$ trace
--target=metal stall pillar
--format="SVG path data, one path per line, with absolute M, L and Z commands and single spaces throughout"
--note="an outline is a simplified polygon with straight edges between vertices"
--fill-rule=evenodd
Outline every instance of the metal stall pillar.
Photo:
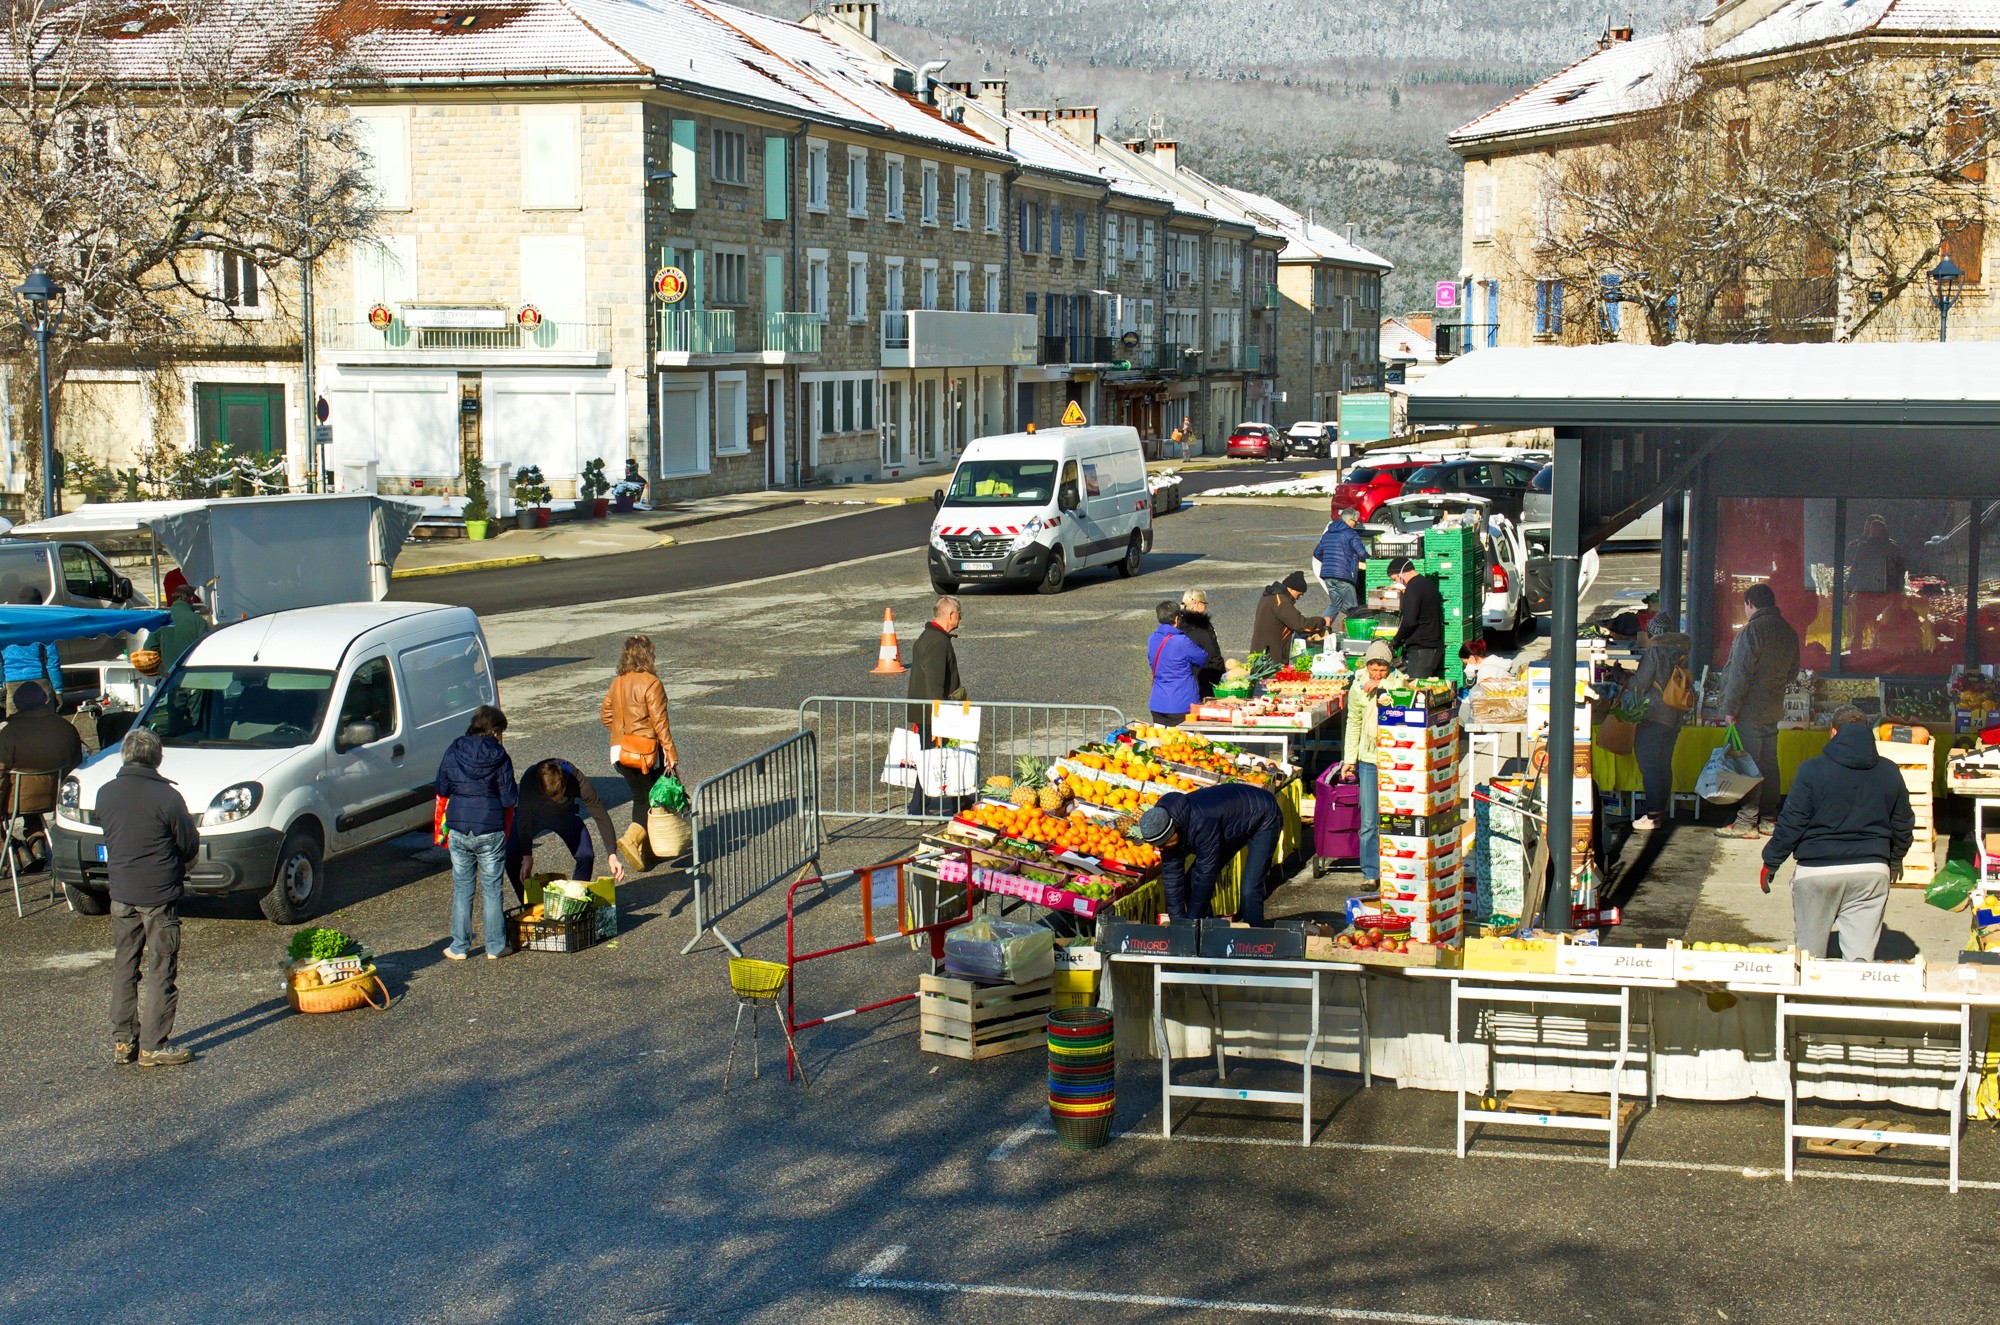
M 1554 438 L 1551 537 L 1552 605 L 1551 674 L 1546 813 L 1552 875 L 1545 911 L 1547 929 L 1561 932 L 1572 928 L 1572 844 L 1571 837 L 1575 734 L 1573 688 L 1577 644 L 1583 438 L 1577 433 L 1558 433 Z
M 1678 620 L 1682 619 L 1685 561 L 1684 524 L 1687 507 L 1686 489 L 1677 489 L 1667 495 L 1662 504 L 1661 570 L 1661 612 Z M 1682 629 L 1688 624 L 1682 621 Z

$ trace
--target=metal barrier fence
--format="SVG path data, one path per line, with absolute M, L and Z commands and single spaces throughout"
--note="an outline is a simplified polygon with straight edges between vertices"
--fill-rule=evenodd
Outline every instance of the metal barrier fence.
M 881 698 L 813 696 L 800 706 L 800 732 L 817 734 L 820 759 L 818 789 L 819 814 L 835 819 L 935 820 L 948 817 L 948 810 L 935 798 L 920 802 L 911 788 L 886 785 L 882 779 L 893 732 L 912 728 L 914 707 L 910 701 Z M 978 757 L 980 776 L 1013 775 L 1017 758 L 1052 759 L 1126 725 L 1122 711 L 1105 705 L 993 702 L 974 703 L 980 714 Z
M 710 930 L 733 955 L 741 955 L 739 947 L 717 927 L 719 921 L 751 898 L 802 870 L 817 870 L 821 845 L 818 742 L 814 732 L 806 730 L 698 784 L 692 796 L 695 933 L 681 952 L 690 952 Z

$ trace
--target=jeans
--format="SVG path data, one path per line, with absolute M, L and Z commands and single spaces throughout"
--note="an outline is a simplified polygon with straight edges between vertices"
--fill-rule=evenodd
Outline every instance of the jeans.
M 453 881 L 452 933 L 450 951 L 461 954 L 469 953 L 471 938 L 471 917 L 475 880 L 483 900 L 483 938 L 488 956 L 498 956 L 507 949 L 504 917 L 506 833 L 501 831 L 473 835 L 454 830 L 449 834 Z
M 1873 961 L 1891 888 L 1891 870 L 1886 864 L 1864 862 L 1846 865 L 1798 866 L 1792 882 L 1796 942 L 1801 952 L 1825 958 L 1830 932 L 1839 932 L 1842 960 Z
M 1359 797 L 1359 869 L 1365 881 L 1378 884 L 1380 875 L 1379 836 L 1379 787 L 1377 766 L 1372 762 L 1362 762 L 1355 765 Z
M 177 970 L 181 931 L 175 904 L 141 908 L 113 900 L 110 907 L 114 945 L 113 977 L 110 1010 L 115 1042 L 136 1045 L 142 1052 L 158 1052 L 168 1047 L 177 1009 Z M 141 986 L 141 960 L 144 964 L 144 982 Z
M 584 818 L 580 815 L 545 827 L 537 836 L 553 832 L 574 856 L 574 867 L 571 878 L 575 880 L 591 880 L 595 878 L 594 847 Z M 533 855 L 534 841 L 522 841 L 517 838 L 509 842 L 507 862 L 507 878 L 518 886 Z
M 1187 720 L 1188 715 L 1186 711 L 1174 713 L 1165 713 L 1155 710 L 1150 710 L 1150 715 L 1154 724 L 1169 727 L 1177 727 Z
M 1254 833 L 1244 849 L 1240 886 L 1239 918 L 1249 926 L 1260 927 L 1265 924 L 1264 903 L 1267 879 L 1282 829 L 1282 816 L 1281 812 Z
M 1643 814 L 1662 818 L 1670 812 L 1673 774 L 1673 759 L 1679 731 L 1663 723 L 1642 721 L 1637 724 L 1634 753 L 1643 781 Z
M 1755 762 L 1762 780 L 1756 792 L 1741 801 L 1735 823 L 1741 828 L 1755 827 L 1760 817 L 1767 822 L 1774 822 L 1778 814 L 1782 798 L 1779 788 L 1780 778 L 1777 755 L 1777 738 L 1778 728 L 1776 723 L 1756 723 L 1738 720 L 1736 728 L 1745 750 Z
M 1329 602 L 1325 615 L 1335 619 L 1336 624 L 1343 618 L 1354 613 L 1359 608 L 1360 598 L 1354 582 L 1329 578 L 1325 582 L 1329 596 Z

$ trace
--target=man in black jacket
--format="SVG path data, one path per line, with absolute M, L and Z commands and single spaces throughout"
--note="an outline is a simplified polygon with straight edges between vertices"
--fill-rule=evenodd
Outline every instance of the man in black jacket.
M 104 833 L 114 945 L 111 1016 L 114 1032 L 113 1063 L 174 1067 L 191 1061 L 192 1054 L 169 1044 L 177 1005 L 177 970 L 181 931 L 176 907 L 184 892 L 185 867 L 199 852 L 197 827 L 176 787 L 157 772 L 164 755 L 160 739 L 149 727 L 129 731 L 120 747 L 124 766 L 98 794 L 96 812 Z M 144 961 L 143 995 L 139 982 Z
M 62 778 L 81 764 L 84 754 L 81 738 L 75 726 L 50 710 L 46 691 L 36 682 L 24 682 L 16 692 L 13 716 L 0 726 L 0 779 L 12 773 L 49 775 L 44 778 L 23 777 L 21 802 L 51 804 Z M 40 834 L 43 827 L 41 814 L 23 816 L 28 841 Z
M 1391 575 L 1401 587 L 1400 622 L 1391 646 L 1402 654 L 1405 673 L 1412 678 L 1436 678 L 1442 676 L 1444 656 L 1443 601 L 1437 578 L 1418 573 L 1415 562 L 1408 557 L 1396 559 L 1391 568 Z
M 907 693 L 911 703 L 908 717 L 926 748 L 930 745 L 933 704 L 948 700 L 964 700 L 967 694 L 956 659 L 954 638 L 961 619 L 961 602 L 956 597 L 948 595 L 937 598 L 932 618 L 913 645 Z M 915 816 L 936 816 L 947 812 L 957 798 L 925 798 L 920 778 L 913 791 L 909 812 Z
M 1769 841 L 1764 845 L 1760 887 L 1768 894 L 1771 877 L 1789 856 L 1799 861 L 1792 882 L 1796 944 L 1801 951 L 1824 958 L 1830 932 L 1838 930 L 1843 960 L 1873 960 L 1891 886 L 1913 841 L 1914 818 L 1909 796 L 1898 767 L 1878 755 L 1869 718 L 1851 705 L 1833 715 L 1834 734 L 1822 754 L 1801 764 Z
M 1276 797 L 1266 789 L 1238 783 L 1225 783 L 1189 793 L 1168 792 L 1140 819 L 1140 838 L 1161 850 L 1162 882 L 1167 912 L 1172 919 L 1207 917 L 1222 870 L 1239 851 L 1244 852 L 1239 918 L 1251 926 L 1263 926 L 1266 881 L 1282 831 L 1283 817 Z M 1194 859 L 1192 875 L 1187 872 L 1186 859 L 1191 852 Z

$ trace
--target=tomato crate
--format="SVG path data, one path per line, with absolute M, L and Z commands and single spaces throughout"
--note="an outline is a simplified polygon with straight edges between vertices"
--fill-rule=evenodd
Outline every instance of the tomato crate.
M 567 953 L 580 951 L 597 943 L 600 937 L 596 903 L 592 903 L 576 916 L 559 920 L 529 918 L 522 909 L 511 910 L 505 915 L 509 945 L 516 950 Z

